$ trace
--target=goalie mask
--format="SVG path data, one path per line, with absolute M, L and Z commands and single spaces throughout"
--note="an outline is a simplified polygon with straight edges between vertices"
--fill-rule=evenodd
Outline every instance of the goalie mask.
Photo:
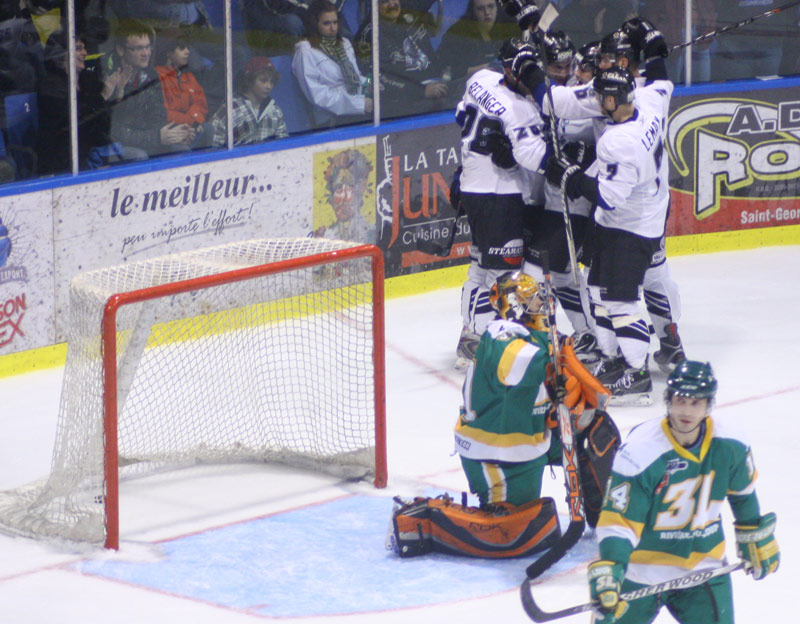
M 708 409 L 710 409 L 715 397 L 717 389 L 717 380 L 709 363 L 689 360 L 684 360 L 669 375 L 665 392 L 665 401 L 669 404 L 673 396 L 681 396 L 699 399 L 708 399 Z
M 492 287 L 489 294 L 490 303 L 501 318 L 520 322 L 530 328 L 543 331 L 548 330 L 546 303 L 543 293 L 537 281 L 532 277 L 519 271 L 503 273 Z

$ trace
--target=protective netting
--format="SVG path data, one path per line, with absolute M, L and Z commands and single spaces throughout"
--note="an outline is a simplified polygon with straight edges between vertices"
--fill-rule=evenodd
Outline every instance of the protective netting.
M 117 417 L 120 478 L 201 462 L 272 461 L 324 470 L 349 477 L 365 477 L 375 472 L 375 416 L 372 270 L 369 256 L 307 267 L 164 296 L 120 307 L 117 316 Z M 323 239 L 275 239 L 240 242 L 84 273 L 70 283 L 70 321 L 68 350 L 51 472 L 48 479 L 0 494 L 0 529 L 20 534 L 96 542 L 104 541 L 104 388 L 100 330 L 104 307 L 110 295 L 356 246 L 350 243 Z

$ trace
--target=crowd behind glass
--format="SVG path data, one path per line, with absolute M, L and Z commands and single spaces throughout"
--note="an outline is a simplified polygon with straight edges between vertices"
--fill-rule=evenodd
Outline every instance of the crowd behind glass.
M 502 40 L 520 34 L 516 25 L 494 0 L 170 0 L 0 0 L 0 183 L 87 170 L 200 150 L 224 149 L 333 128 L 453 109 L 463 94 L 468 75 L 494 60 Z M 799 8 L 793 7 L 694 45 L 688 63 L 682 48 L 668 58 L 672 80 L 680 85 L 800 73 Z M 685 3 L 679 0 L 564 0 L 555 3 L 561 14 L 551 28 L 565 31 L 577 47 L 600 38 L 636 14 L 647 18 L 661 29 L 670 47 L 687 40 Z M 785 4 L 787 0 L 692 0 L 689 40 Z M 379 69 L 374 72 L 372 7 L 378 13 Z M 230 2 L 230 29 L 225 26 L 226 1 Z

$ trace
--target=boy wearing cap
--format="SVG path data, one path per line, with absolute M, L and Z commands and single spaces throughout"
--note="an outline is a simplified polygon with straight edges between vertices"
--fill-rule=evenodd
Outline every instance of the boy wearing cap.
M 289 137 L 282 110 L 270 95 L 272 90 L 278 83 L 280 76 L 270 58 L 257 56 L 248 61 L 238 81 L 238 93 L 232 101 L 233 141 L 234 146 L 253 144 L 276 138 Z M 213 121 L 213 133 L 212 146 L 223 147 L 227 144 L 227 124 L 226 109 L 224 105 L 216 114 Z

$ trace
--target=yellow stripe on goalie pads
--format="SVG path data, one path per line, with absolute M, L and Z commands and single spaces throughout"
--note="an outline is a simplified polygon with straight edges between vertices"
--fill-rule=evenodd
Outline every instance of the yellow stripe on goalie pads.
M 541 498 L 517 507 L 504 502 L 494 513 L 471 507 L 455 504 L 449 496 L 437 498 L 418 498 L 393 512 L 393 527 L 400 557 L 412 557 L 434 551 L 450 554 L 484 558 L 508 558 L 525 556 L 550 548 L 561 535 L 554 501 L 550 498 Z
M 569 378 L 575 378 L 580 385 L 581 397 L 592 408 L 606 409 L 612 393 L 597 380 L 595 376 L 591 373 L 577 357 L 572 346 L 572 338 L 566 341 L 561 350 L 561 367 L 568 380 L 567 384 L 568 396 L 570 391 Z

